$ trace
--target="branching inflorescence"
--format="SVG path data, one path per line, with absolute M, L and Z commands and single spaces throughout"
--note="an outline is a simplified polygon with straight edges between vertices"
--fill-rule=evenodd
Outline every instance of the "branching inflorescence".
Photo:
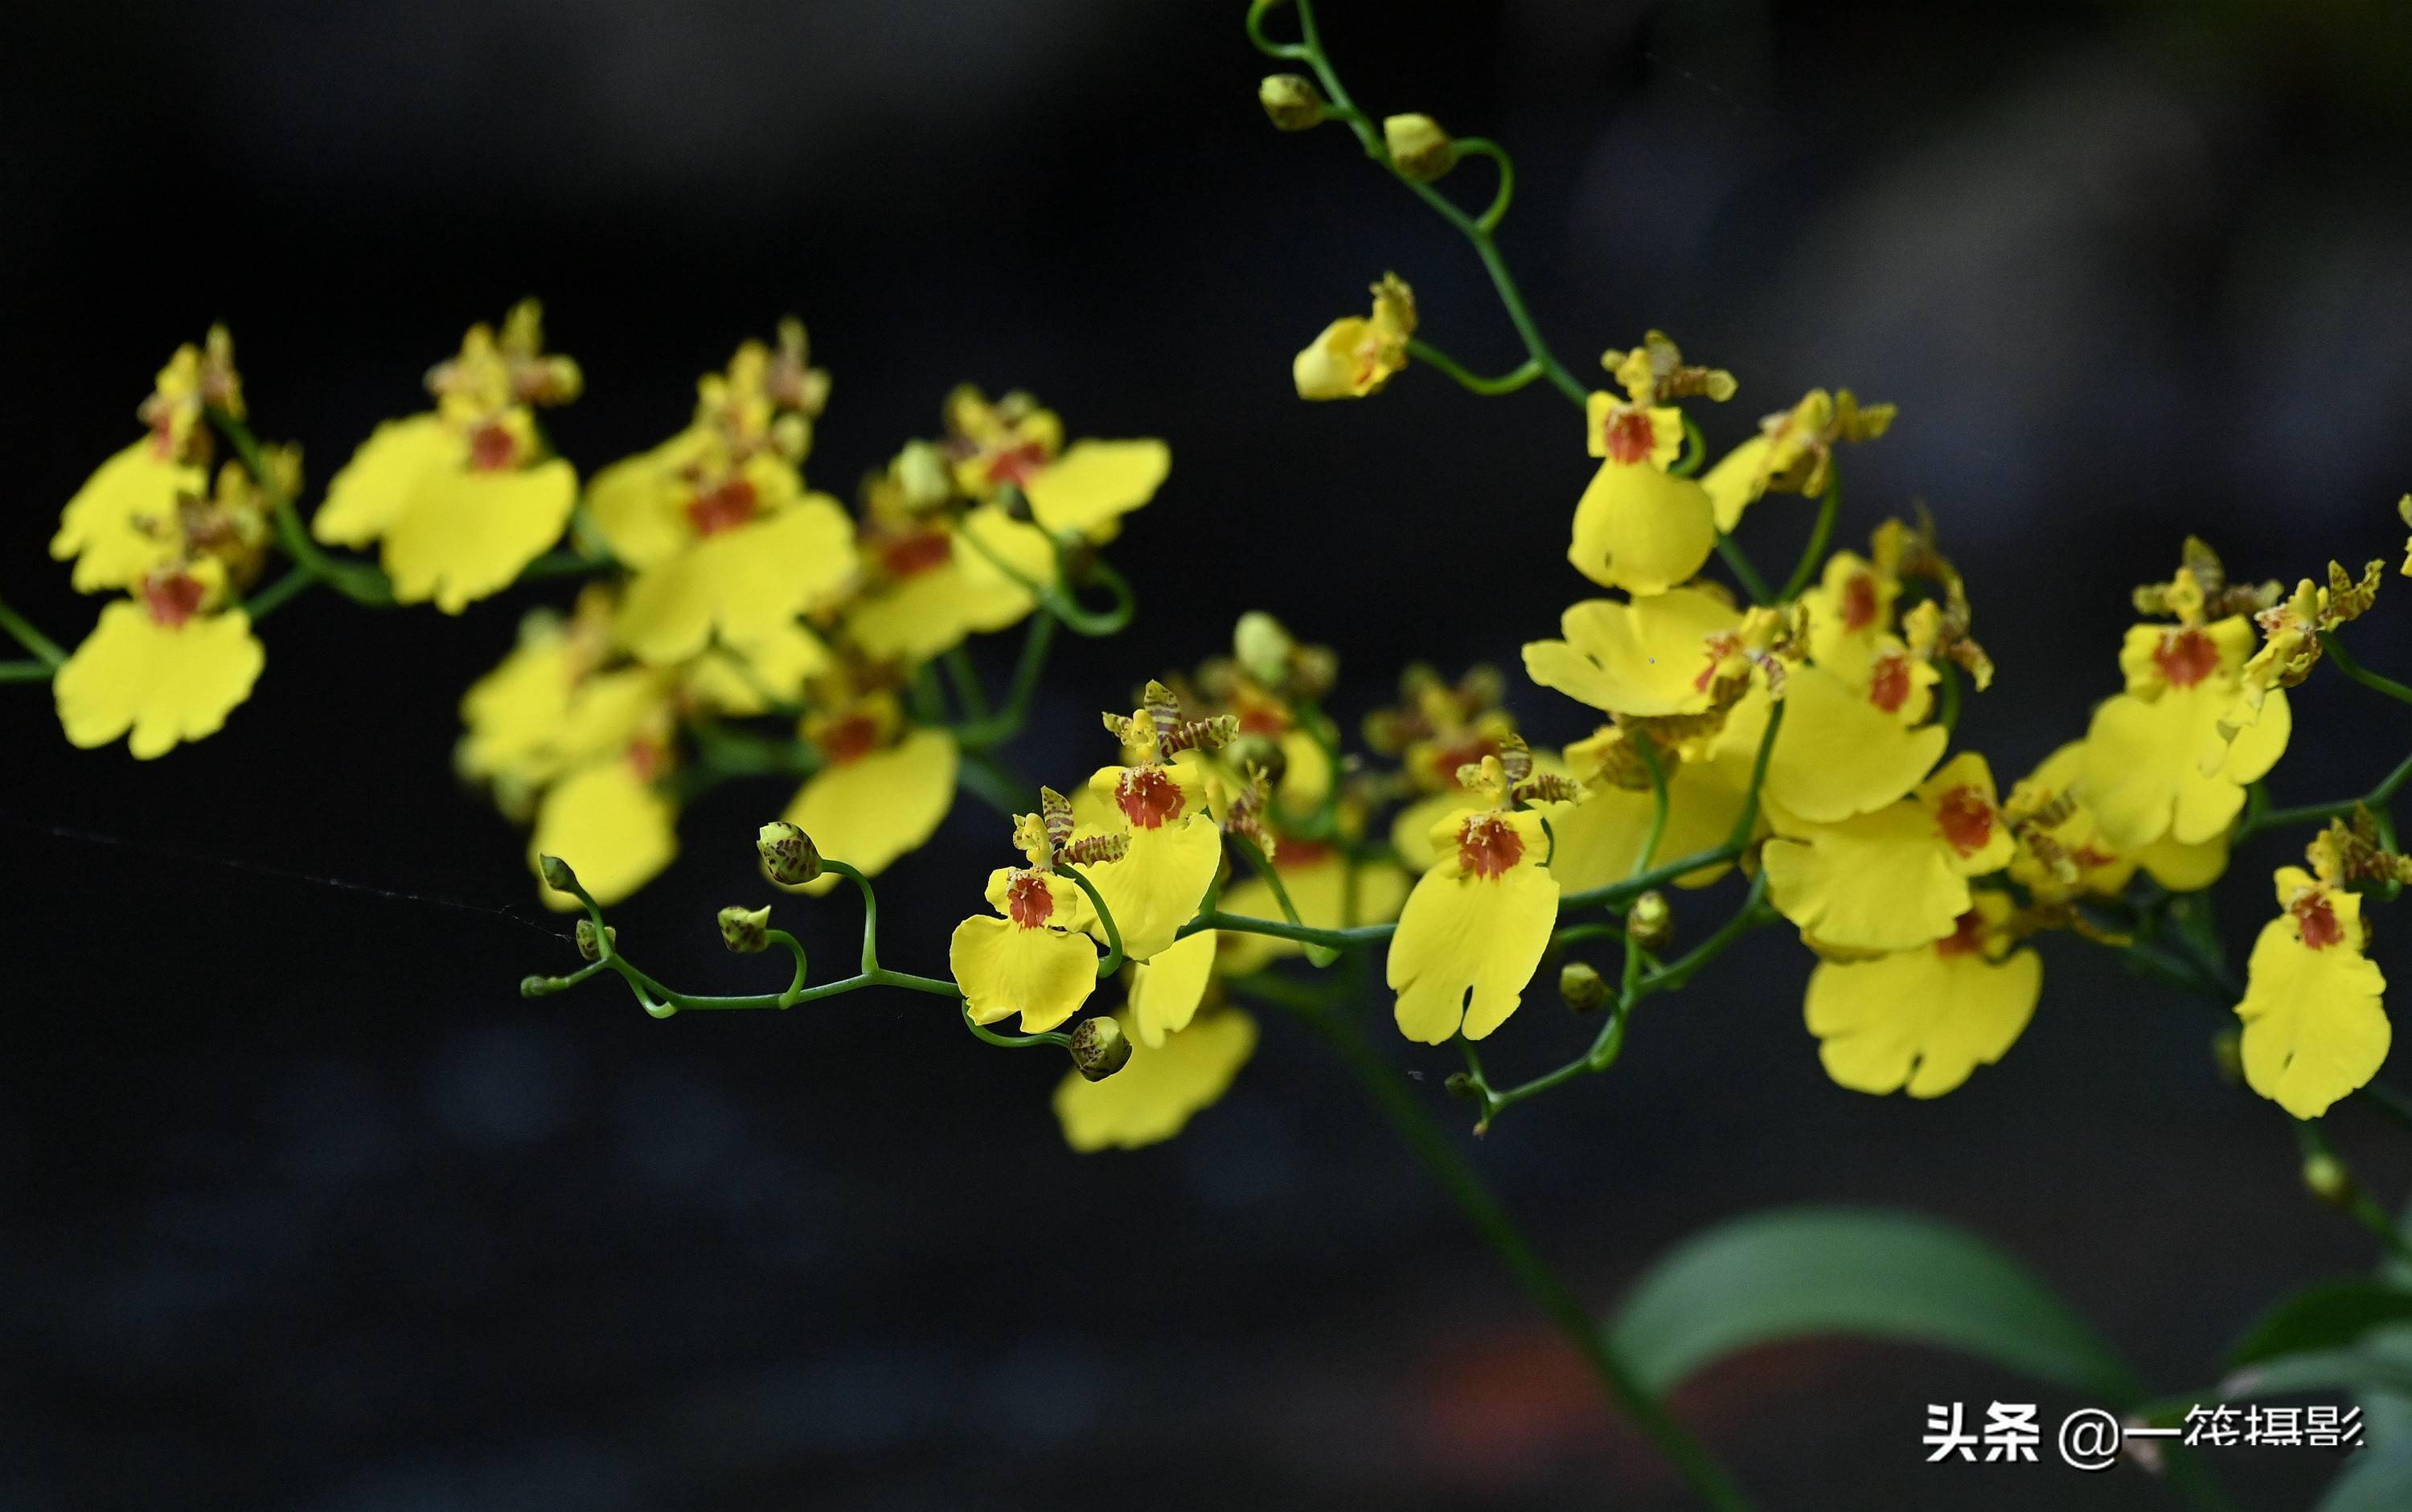
M 1132 592 L 1101 553 L 1169 474 L 1161 441 L 1076 441 L 1027 395 L 949 394 L 941 435 L 905 444 L 846 511 L 802 477 L 829 387 L 793 320 L 703 378 L 688 427 L 581 482 L 536 418 L 580 393 L 576 364 L 545 352 L 533 302 L 429 374 L 433 408 L 378 427 L 302 521 L 299 451 L 256 441 L 226 332 L 177 351 L 140 409 L 146 431 L 69 501 L 53 548 L 85 592 L 123 592 L 71 654 L 1 605 L 0 626 L 28 652 L 0 680 L 51 683 L 68 739 L 152 756 L 217 731 L 262 671 L 261 621 L 313 588 L 375 609 L 432 603 L 449 614 L 528 579 L 586 579 L 567 610 L 531 616 L 511 653 L 465 695 L 459 766 L 534 830 L 527 854 L 551 903 L 577 912 L 578 970 L 522 982 L 531 997 L 616 976 L 648 1014 L 797 1007 L 872 987 L 941 997 L 983 1043 L 1068 1054 L 1054 1109 L 1081 1149 L 1159 1141 L 1224 1092 L 1257 1043 L 1250 1006 L 1297 1013 L 1328 1037 L 1646 1431 L 1713 1504 L 1740 1505 L 1730 1482 L 1637 1383 L 1354 1022 L 1378 959 L 1405 1037 L 1460 1049 L 1478 1133 L 1518 1105 L 1612 1068 L 1643 1003 L 1686 987 L 1746 933 L 1785 920 L 1815 954 L 1804 1016 L 1832 1080 L 1861 1093 L 1943 1095 L 2021 1037 L 2042 991 L 2035 936 L 2065 932 L 2240 1015 L 2228 1050 L 2241 1079 L 2302 1121 L 2359 1092 L 2401 1117 L 2406 1105 L 2373 1082 L 2390 1038 L 2362 908 L 2412 880 L 2389 812 L 2412 757 L 2355 799 L 2273 810 L 2260 785 L 2292 735 L 2288 693 L 2323 663 L 2385 699 L 2412 704 L 2412 690 L 2361 668 L 2339 638 L 2375 599 L 2383 565 L 2299 585 L 2237 582 L 2194 540 L 2170 580 L 2141 589 L 2118 660 L 2125 688 L 2005 798 L 1982 755 L 1949 755 L 1963 691 L 1991 683 L 1966 586 L 1924 518 L 1878 524 L 1866 553 L 1830 550 L 1843 510 L 1842 451 L 1884 435 L 1894 408 L 1814 389 L 1710 465 L 1697 409 L 1730 402 L 1738 384 L 1655 332 L 1601 359 L 1610 381 L 1594 390 L 1548 347 L 1496 244 L 1515 187 L 1508 153 L 1418 115 L 1369 116 L 1336 77 L 1306 1 L 1257 0 L 1246 24 L 1258 50 L 1306 70 L 1265 79 L 1260 97 L 1285 131 L 1333 124 L 1469 241 L 1526 356 L 1488 378 L 1420 338 L 1409 284 L 1385 273 L 1367 315 L 1334 320 L 1292 363 L 1303 399 L 1366 398 L 1418 363 L 1484 397 L 1547 382 L 1576 407 L 1596 470 L 1573 508 L 1567 561 L 1601 589 L 1522 651 L 1528 679 L 1604 715 L 1595 734 L 1554 752 L 1525 743 L 1495 671 L 1412 668 L 1353 756 L 1323 706 L 1336 661 L 1261 612 L 1241 620 L 1230 651 L 1103 721 L 1112 760 L 1062 794 L 1007 768 L 1059 631 L 1110 636 L 1131 619 Z M 802 946 L 760 907 L 721 911 L 729 948 L 793 958 L 783 989 L 728 996 L 676 991 L 632 962 L 604 914 L 671 860 L 680 804 L 721 782 L 800 783 L 757 844 L 769 884 L 812 897 L 850 883 L 864 910 L 855 970 L 815 985 Z M 874 876 L 928 838 L 963 788 L 1006 815 L 1019 863 L 996 868 L 934 976 L 883 963 Z M 2248 841 L 2316 825 L 2302 865 L 2275 871 L 2276 908 L 2236 981 L 2201 896 Z M 1519 1079 L 1497 1078 L 1479 1052 L 1552 962 L 1562 1001 L 1599 1024 L 1579 1054 Z M 1805 550 L 1772 582 L 1732 538 L 1747 513 L 1785 493 L 1816 502 Z M 1669 889 L 1706 894 L 1738 873 L 1729 911 L 1681 953 Z M 1007 686 L 992 697 L 965 641 L 1024 626 Z M 1478 156 L 1497 189 L 1471 213 L 1437 185 Z

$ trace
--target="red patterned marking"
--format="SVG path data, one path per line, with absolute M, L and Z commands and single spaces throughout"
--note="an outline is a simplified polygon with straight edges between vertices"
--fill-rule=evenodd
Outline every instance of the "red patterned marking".
M 140 592 L 154 623 L 169 629 L 180 629 L 199 612 L 205 595 L 203 585 L 192 576 L 180 572 L 153 574 L 144 580 Z
M 1878 597 L 1873 574 L 1861 572 L 1854 575 L 1846 581 L 1842 595 L 1842 624 L 1846 631 L 1858 631 L 1874 623 L 1878 613 Z
M 2165 633 L 2152 657 L 2170 685 L 2180 688 L 2192 687 L 2219 669 L 2221 659 L 2217 644 L 2200 629 L 2187 628 Z
M 1498 815 L 1471 815 L 1461 826 L 1458 848 L 1461 872 L 1487 879 L 1496 879 L 1521 861 L 1524 849 L 1524 840 L 1512 824 Z
M 709 536 L 737 528 L 752 520 L 757 511 L 758 494 L 753 483 L 744 477 L 733 477 L 708 491 L 699 491 L 684 508 L 690 522 L 699 535 Z
M 519 457 L 519 441 L 509 429 L 500 424 L 487 424 L 477 430 L 470 438 L 470 465 L 478 471 L 499 471 L 513 467 Z
M 1912 680 L 1907 656 L 1895 653 L 1878 659 L 1873 668 L 1869 695 L 1870 703 L 1888 713 L 1897 713 L 1906 701 L 1912 689 Z
M 1952 934 L 1936 943 L 1935 948 L 1939 954 L 1947 957 L 1981 952 L 1983 946 L 1984 925 L 1981 914 L 1973 909 L 1959 916 Z
M 1045 878 L 1037 873 L 1024 871 L 1015 873 L 1008 885 L 1007 900 L 1008 915 L 1015 924 L 1026 930 L 1046 926 L 1054 912 L 1055 901 Z
M 1975 786 L 1960 785 L 1945 791 L 1935 807 L 1936 821 L 1943 836 L 1963 858 L 1973 856 L 1985 848 L 1992 839 L 1995 822 L 1995 807 Z
M 2299 899 L 2289 906 L 2297 920 L 2302 939 L 2307 949 L 2319 950 L 2340 944 L 2345 940 L 2345 931 L 2326 893 L 2315 890 Z
M 1154 829 L 1179 818 L 1186 802 L 1179 786 L 1162 767 L 1150 765 L 1126 771 L 1118 781 L 1115 801 L 1133 829 Z
M 991 483 L 1011 483 L 1024 490 L 1048 466 L 1050 460 L 1045 448 L 1036 441 L 997 449 L 988 463 L 987 476 Z
M 1629 406 L 1612 408 L 1603 423 L 1602 432 L 1603 449 L 1610 459 L 1621 464 L 1631 465 L 1648 460 L 1657 447 L 1655 428 L 1647 411 Z
M 817 741 L 831 766 L 844 765 L 863 758 L 879 745 L 880 728 L 878 722 L 868 714 L 856 714 L 840 721 L 821 731 Z
M 951 536 L 946 531 L 930 530 L 918 532 L 890 540 L 880 548 L 880 562 L 890 577 L 906 578 L 944 565 L 950 560 L 952 553 Z

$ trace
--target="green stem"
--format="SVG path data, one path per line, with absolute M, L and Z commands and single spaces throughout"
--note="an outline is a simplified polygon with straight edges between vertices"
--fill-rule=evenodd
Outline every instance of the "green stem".
M 1772 911 L 1763 905 L 1768 878 L 1763 870 L 1753 879 L 1743 904 L 1719 929 L 1686 954 L 1642 977 L 1637 987 L 1640 995 L 1681 990 L 1696 975 L 1748 932 L 1772 918 Z
M 0 601 L 0 630 L 4 630 L 22 646 L 49 668 L 54 669 L 65 663 L 66 656 L 58 645 L 50 639 L 4 601 Z
M 2341 640 L 2332 631 L 2321 637 L 2325 653 L 2346 677 L 2388 697 L 2405 704 L 2412 704 L 2412 688 L 2363 668 L 2346 650 Z
M 1962 690 L 1956 666 L 1947 660 L 1935 664 L 1941 689 L 1938 722 L 1947 732 L 1956 733 L 1956 724 L 1961 712 Z
M 978 674 L 963 646 L 959 643 L 945 653 L 943 661 L 959 707 L 966 717 L 967 722 L 976 722 L 986 718 L 990 712 L 985 691 L 981 685 Z
M 1468 390 L 1481 396 L 1495 396 L 1518 391 L 1544 374 L 1538 360 L 1530 359 L 1510 372 L 1494 378 L 1481 377 L 1420 338 L 1411 338 L 1407 344 L 1410 356 L 1440 371 Z
M 1444 1129 L 1344 1014 L 1302 1008 L 1298 1015 L 1321 1034 L 1373 1097 L 1392 1128 L 1460 1209 L 1508 1271 L 1578 1349 L 1618 1407 L 1710 1506 L 1727 1512 L 1742 1512 L 1750 1505 L 1728 1474 L 1642 1384 L 1611 1345 L 1583 1303 L 1548 1265 Z
M 1669 811 L 1669 797 L 1666 776 L 1655 739 L 1645 730 L 1638 730 L 1632 748 L 1640 759 L 1649 777 L 1654 803 L 1652 819 L 1633 869 L 1635 873 L 1647 872 L 1655 861 L 1667 827 Z
M 1498 169 L 1499 182 L 1492 203 L 1474 222 L 1476 228 L 1485 237 L 1493 236 L 1506 214 L 1513 197 L 1514 176 L 1512 163 L 1508 154 L 1496 143 L 1484 137 L 1456 138 L 1453 144 L 1460 156 L 1478 155 L 1490 157 Z
M 46 661 L 20 661 L 0 662 L 0 683 L 30 682 L 50 682 L 54 676 L 57 668 Z
M 1044 1031 L 1024 1035 L 1008 1034 L 993 1030 L 972 1019 L 970 1006 L 967 1001 L 963 1006 L 963 1020 L 966 1028 L 977 1037 L 990 1045 L 1007 1049 L 1051 1048 L 1068 1050 L 1071 1045 L 1070 1035 L 1058 1031 Z
M 297 564 L 267 587 L 248 596 L 242 605 L 255 625 L 286 602 L 318 581 L 316 574 L 307 567 Z
M 1774 601 L 1774 596 L 1764 579 L 1740 546 L 1728 535 L 1719 532 L 1715 544 L 1717 553 L 1755 604 L 1766 605 Z
M 2333 818 L 2349 816 L 2356 807 L 2376 808 L 2387 803 L 2412 777 L 2412 756 L 2408 756 L 2368 793 L 2359 798 L 2279 810 L 2263 809 L 2257 813 L 2248 813 L 2231 841 L 2235 845 L 2268 830 L 2308 823 L 2324 824 Z
M 2412 1264 L 2412 1250 L 2385 1210 L 2370 1196 L 2333 1148 L 2316 1121 L 2297 1119 L 2294 1123 L 2300 1148 L 2305 1159 L 2325 1158 L 2344 1173 L 2346 1194 L 2334 1201 L 2337 1207 L 2376 1238 L 2399 1264 Z
M 1009 819 L 1037 810 L 1037 796 L 1030 785 L 1008 772 L 988 751 L 968 749 L 958 768 L 958 781 L 961 786 Z
M 1706 445 L 1705 436 L 1687 413 L 1682 416 L 1684 430 L 1684 448 L 1680 456 L 1667 470 L 1671 476 L 1689 477 L 1695 475 L 1705 459 Z
M 1066 863 L 1056 867 L 1059 873 L 1069 877 L 1087 897 L 1107 935 L 1108 952 L 1097 963 L 1096 976 L 1101 980 L 1111 976 L 1124 964 L 1125 958 L 1122 935 L 1110 909 L 1094 885 L 1078 867 Z
M 1058 623 L 1052 611 L 1042 604 L 1034 609 L 1005 703 L 994 714 L 955 727 L 957 742 L 968 751 L 989 750 L 1014 738 L 1022 728 L 1045 669 Z
M 1798 598 L 1815 579 L 1819 571 L 1835 525 L 1841 504 L 1842 494 L 1839 468 L 1831 468 L 1829 485 L 1822 497 L 1812 535 L 1780 596 L 1785 602 Z

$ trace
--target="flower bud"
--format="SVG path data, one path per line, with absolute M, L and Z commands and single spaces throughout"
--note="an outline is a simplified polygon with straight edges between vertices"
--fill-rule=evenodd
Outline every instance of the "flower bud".
M 544 884 L 551 889 L 566 893 L 575 892 L 578 885 L 575 873 L 566 862 L 557 856 L 544 855 L 539 858 L 539 872 Z
M 785 887 L 799 887 L 813 880 L 822 873 L 822 859 L 809 836 L 798 827 L 783 820 L 764 824 L 758 829 L 757 844 L 764 875 L 772 883 Z
M 1101 1014 L 1086 1019 L 1072 1031 L 1069 1051 L 1074 1065 L 1081 1077 L 1090 1081 L 1101 1081 L 1124 1068 L 1131 1058 L 1132 1047 L 1118 1020 Z
M 1267 612 L 1253 610 L 1243 614 L 1236 624 L 1233 640 L 1235 658 L 1249 677 L 1261 685 L 1278 689 L 1287 682 L 1297 646 L 1294 639 L 1279 620 Z
M 2337 1207 L 2349 1207 L 2360 1194 L 2347 1168 L 2332 1154 L 2322 1152 L 2307 1156 L 2302 1165 L 2302 1179 L 2307 1189 L 2320 1201 Z
M 559 989 L 561 978 L 538 975 L 530 975 L 522 978 L 520 984 L 520 994 L 525 998 L 535 998 L 548 995 Z
M 1230 766 L 1244 773 L 1253 768 L 1261 771 L 1269 784 L 1278 784 L 1286 771 L 1287 756 L 1279 741 L 1262 733 L 1249 733 L 1242 736 L 1225 747 L 1222 754 Z
M 1273 126 L 1287 133 L 1311 129 L 1327 119 L 1326 103 L 1313 82 L 1301 75 L 1285 73 L 1267 76 L 1260 82 L 1258 98 Z
M 2231 1085 L 2241 1084 L 2243 1078 L 2240 1031 L 2228 1027 L 2213 1036 L 2211 1048 L 2215 1066 L 2222 1079 Z
M 1465 1072 L 1455 1072 L 1445 1079 L 1444 1089 L 1451 1096 L 1465 1100 L 1478 1100 L 1479 1094 L 1472 1076 Z
M 616 928 L 606 926 L 599 937 L 590 917 L 581 917 L 575 921 L 574 937 L 579 954 L 582 960 L 592 962 L 601 960 L 604 946 L 616 947 Z
M 1625 929 L 1628 940 L 1637 947 L 1654 952 L 1662 950 L 1673 942 L 1675 932 L 1671 908 L 1663 892 L 1654 889 L 1642 893 L 1631 903 L 1625 919 Z
M 1578 1013 L 1588 1013 L 1599 1009 L 1609 999 L 1609 987 L 1601 974 L 1589 963 L 1578 961 L 1567 962 L 1562 967 L 1559 981 L 1560 995 L 1568 1007 Z
M 732 905 L 719 910 L 718 921 L 724 943 L 730 951 L 740 953 L 758 953 L 767 947 L 767 927 L 770 912 L 768 907 L 751 910 Z
M 1383 124 L 1384 141 L 1392 162 L 1404 176 L 1416 183 L 1433 183 L 1448 173 L 1456 166 L 1458 153 L 1453 140 L 1434 118 L 1420 114 L 1405 114 L 1387 117 Z

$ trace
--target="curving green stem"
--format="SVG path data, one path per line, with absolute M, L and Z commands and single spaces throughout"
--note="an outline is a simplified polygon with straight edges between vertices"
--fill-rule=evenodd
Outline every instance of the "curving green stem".
M 1720 532 L 1715 540 L 1716 552 L 1755 604 L 1765 605 L 1775 601 L 1775 596 L 1763 577 L 1742 548 L 1727 534 Z
M 968 751 L 982 752 L 1005 743 L 1018 735 L 1025 724 L 1051 652 L 1058 621 L 1052 609 L 1042 604 L 1034 609 L 1020 656 L 1003 705 L 993 712 L 954 727 L 953 732 L 959 745 Z
M 2306 823 L 2324 824 L 2331 819 L 2349 816 L 2358 806 L 2376 810 L 2388 803 L 2407 782 L 2412 782 L 2412 756 L 2408 756 L 2369 792 L 2361 797 L 2279 810 L 2262 809 L 2248 814 L 2236 830 L 2231 843 L 2239 844 L 2267 830 Z
M 0 600 L 0 630 L 4 630 L 42 664 L 45 679 L 67 659 L 61 648 L 4 602 Z
M 2398 702 L 2412 704 L 2412 688 L 2367 670 L 2346 651 L 2338 637 L 2332 631 L 2321 635 L 2322 648 L 2343 674 L 2357 683 Z
M 1785 602 L 1798 598 L 1816 577 L 1831 537 L 1842 501 L 1842 490 L 1839 467 L 1830 467 L 1830 482 L 1821 499 L 1812 535 L 1780 596 Z
M 1101 980 L 1111 976 L 1125 962 L 1125 948 L 1121 932 L 1110 910 L 1095 886 L 1078 867 L 1066 863 L 1058 865 L 1057 871 L 1071 879 L 1087 897 L 1106 932 L 1109 948 L 1107 954 L 1098 961 L 1096 976 Z
M 1442 372 L 1469 391 L 1484 396 L 1495 396 L 1518 391 L 1544 374 L 1538 360 L 1530 359 L 1516 368 L 1496 378 L 1482 378 L 1436 347 L 1419 338 L 1410 338 L 1406 346 L 1412 357 Z
M 988 1044 L 1001 1048 L 1021 1049 L 1047 1047 L 1068 1050 L 1072 1042 L 1070 1035 L 1058 1031 L 1043 1031 L 1023 1035 L 1007 1034 L 991 1029 L 972 1019 L 969 1003 L 963 1004 L 963 1020 L 966 1028 L 978 1038 Z
M 1515 1280 L 1581 1354 L 1615 1404 L 1678 1471 L 1708 1505 L 1723 1512 L 1745 1512 L 1750 1505 L 1731 1477 L 1648 1390 L 1614 1349 L 1584 1304 L 1547 1263 L 1440 1123 L 1345 1015 L 1289 993 L 1287 1006 L 1329 1043 L 1375 1100 L 1386 1120 L 1448 1194 Z

